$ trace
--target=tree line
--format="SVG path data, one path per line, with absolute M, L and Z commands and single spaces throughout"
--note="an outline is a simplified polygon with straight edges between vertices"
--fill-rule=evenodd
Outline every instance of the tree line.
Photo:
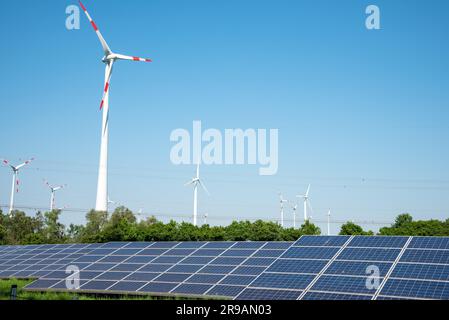
M 154 216 L 139 222 L 132 211 L 124 207 L 119 207 L 111 214 L 92 210 L 86 214 L 86 223 L 82 225 L 71 224 L 67 227 L 59 221 L 61 211 L 57 210 L 43 213 L 38 211 L 34 216 L 30 216 L 21 211 L 16 210 L 10 214 L 4 214 L 0 209 L 0 245 L 10 245 L 72 243 L 98 243 L 114 241 L 252 241 L 294 241 L 302 235 L 321 235 L 321 229 L 307 220 L 300 228 L 283 228 L 277 223 L 258 220 L 254 222 L 246 221 L 235 221 L 227 226 L 213 226 L 207 225 L 195 226 L 190 223 L 172 221 L 165 223 L 158 221 Z M 449 218 L 445 221 L 432 220 L 426 221 L 414 221 L 410 214 L 402 214 L 397 217 L 393 225 L 379 230 L 378 235 L 448 236 L 449 236 Z M 340 235 L 376 235 L 371 231 L 366 231 L 361 227 L 351 222 L 341 225 Z

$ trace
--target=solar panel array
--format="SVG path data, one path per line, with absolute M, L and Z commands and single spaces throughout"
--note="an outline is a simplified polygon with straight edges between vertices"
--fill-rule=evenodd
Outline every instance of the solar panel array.
M 75 292 L 193 296 L 198 297 L 215 297 L 244 300 L 357 300 L 416 299 L 449 299 L 449 238 L 422 237 L 304 236 L 294 243 L 290 242 L 137 242 L 82 245 L 0 246 L 0 278 L 38 278 L 25 289 L 43 291 L 47 290 L 68 291 L 66 268 L 71 265 L 79 268 L 80 287 Z
M 227 298 L 232 298 L 236 296 L 251 282 L 290 247 L 292 243 L 286 242 L 159 242 L 147 243 L 132 242 L 134 243 L 108 243 L 68 263 L 78 267 L 80 283 L 79 292 L 86 292 L 127 294 L 131 293 L 160 295 L 201 296 L 211 296 Z M 53 272 L 47 274 L 26 287 L 31 290 L 67 290 L 66 271 L 68 264 Z
M 283 299 L 316 300 L 432 299 L 449 299 L 449 238 L 410 237 L 318 236 L 303 236 L 264 272 L 257 277 L 236 299 L 275 299 L 279 296 Z
M 32 278 L 38 278 L 67 265 L 76 259 L 88 253 L 102 244 L 59 244 L 57 245 L 39 245 L 17 246 L 0 246 L 0 279 L 11 278 L 25 279 Z

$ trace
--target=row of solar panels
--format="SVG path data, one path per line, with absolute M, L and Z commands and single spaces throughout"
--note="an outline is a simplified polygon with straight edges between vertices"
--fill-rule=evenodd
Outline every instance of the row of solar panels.
M 68 291 L 66 268 L 74 264 L 79 270 L 80 288 L 76 291 L 85 292 L 220 297 L 234 299 L 350 299 L 449 299 L 449 238 L 413 237 L 395 237 L 303 236 L 296 242 L 192 242 L 114 243 L 83 245 L 79 244 L 14 247 L 0 247 L 0 277 L 40 278 L 27 287 L 28 290 L 45 290 Z

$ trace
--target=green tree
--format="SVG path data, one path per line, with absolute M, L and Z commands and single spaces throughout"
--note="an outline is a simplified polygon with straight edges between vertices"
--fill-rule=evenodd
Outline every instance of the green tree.
M 98 242 L 102 242 L 102 232 L 104 228 L 108 221 L 108 216 L 107 212 L 91 210 L 91 211 L 87 213 L 86 218 L 87 221 L 85 226 L 82 230 L 80 237 L 80 241 L 88 243 Z
M 321 232 L 320 228 L 316 226 L 308 220 L 301 226 L 301 227 L 299 230 L 301 235 L 320 235 L 321 233 Z
M 352 222 L 346 222 L 348 223 L 342 225 L 341 228 L 339 235 L 373 235 L 373 232 L 371 231 L 364 231 L 362 227 Z

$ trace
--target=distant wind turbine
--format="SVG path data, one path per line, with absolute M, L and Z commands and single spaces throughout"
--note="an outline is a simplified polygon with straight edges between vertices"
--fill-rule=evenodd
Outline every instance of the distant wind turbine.
M 44 180 L 45 183 L 49 188 L 51 192 L 50 203 L 50 211 L 53 211 L 55 207 L 55 195 L 56 191 L 60 190 L 66 187 L 66 185 L 53 186 L 49 184 L 50 183 L 46 180 Z
M 87 11 L 85 7 L 80 1 L 80 5 L 96 33 L 98 37 L 104 52 L 104 56 L 102 62 L 106 64 L 105 77 L 105 82 L 103 96 L 100 106 L 100 110 L 103 110 L 101 140 L 100 157 L 98 179 L 96 203 L 95 211 L 108 211 L 108 185 L 107 181 L 108 177 L 108 161 L 109 113 L 109 88 L 113 65 L 118 60 L 127 60 L 136 61 L 151 62 L 151 60 L 137 57 L 123 55 L 112 52 L 99 30 L 97 26 Z
M 284 203 L 288 203 L 288 200 L 284 199 L 284 198 L 282 194 L 283 193 L 279 193 L 280 203 L 280 219 L 281 219 L 280 223 L 283 228 L 284 225 Z
M 296 228 L 296 222 L 297 212 L 298 204 L 295 202 L 290 202 L 291 206 L 292 206 L 293 214 L 293 227 Z
M 307 214 L 307 208 L 308 206 L 313 214 L 313 210 L 310 203 L 309 197 L 310 185 L 311 187 L 310 183 L 305 194 L 296 196 L 303 199 L 304 207 L 304 222 L 308 221 L 310 219 Z
M 192 180 L 185 184 L 185 186 L 193 185 L 194 189 L 193 218 L 193 225 L 196 226 L 197 224 L 198 204 L 198 185 L 200 185 L 209 196 L 209 192 L 205 186 L 200 179 L 199 169 L 200 165 L 200 161 L 199 160 L 197 164 L 196 175 Z
M 329 209 L 327 216 L 327 234 L 329 237 L 330 233 L 330 221 L 331 213 L 331 209 Z
M 9 161 L 5 159 L 1 159 L 3 163 L 3 164 L 8 166 L 12 169 L 13 173 L 12 184 L 10 202 L 9 210 L 9 214 L 11 214 L 14 208 L 14 194 L 19 192 L 19 185 L 20 183 L 18 178 L 19 170 L 24 167 L 31 163 L 34 159 L 35 158 L 30 158 L 32 159 L 28 160 L 21 164 L 16 166 L 11 165 Z

